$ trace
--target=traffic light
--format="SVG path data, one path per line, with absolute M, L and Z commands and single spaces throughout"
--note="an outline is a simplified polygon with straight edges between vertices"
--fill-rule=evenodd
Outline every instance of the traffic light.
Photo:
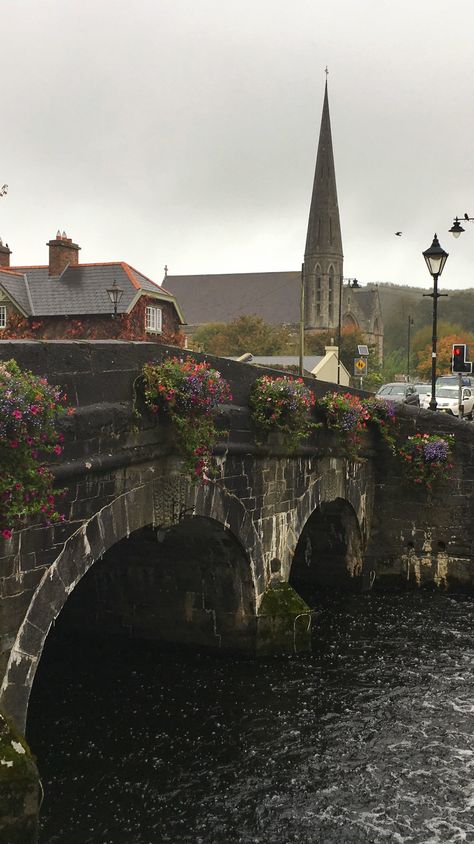
M 466 360 L 466 344 L 453 344 L 452 349 L 452 372 L 472 372 L 472 363 L 467 361 Z

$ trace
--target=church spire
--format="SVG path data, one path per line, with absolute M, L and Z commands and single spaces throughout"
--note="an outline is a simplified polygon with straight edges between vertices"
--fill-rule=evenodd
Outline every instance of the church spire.
M 340 281 L 343 273 L 343 260 L 342 243 L 335 174 L 328 96 L 327 73 L 317 156 L 305 251 L 305 325 L 310 328 L 326 328 L 337 325 Z

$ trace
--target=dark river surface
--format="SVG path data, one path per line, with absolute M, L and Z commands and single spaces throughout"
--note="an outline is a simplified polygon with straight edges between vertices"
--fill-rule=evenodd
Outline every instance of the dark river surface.
M 162 842 L 205 844 L 284 844 L 291 842 L 333 844 L 474 842 L 474 600 L 426 593 L 325 598 L 314 623 L 314 651 L 311 656 L 275 658 L 265 662 L 233 656 L 167 653 L 148 643 L 82 641 L 78 646 L 53 639 L 43 658 L 32 697 L 27 736 L 38 761 L 46 794 L 42 812 L 41 844 L 155 844 Z

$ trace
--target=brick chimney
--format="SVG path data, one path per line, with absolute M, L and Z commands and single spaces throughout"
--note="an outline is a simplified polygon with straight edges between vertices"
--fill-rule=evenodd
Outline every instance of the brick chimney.
M 8 246 L 8 244 L 4 244 L 0 238 L 0 267 L 10 267 L 10 257 L 11 251 Z
M 67 237 L 66 232 L 62 232 L 58 231 L 55 239 L 50 240 L 47 245 L 49 246 L 49 276 L 60 276 L 68 264 L 73 265 L 78 265 L 78 254 L 80 247 Z

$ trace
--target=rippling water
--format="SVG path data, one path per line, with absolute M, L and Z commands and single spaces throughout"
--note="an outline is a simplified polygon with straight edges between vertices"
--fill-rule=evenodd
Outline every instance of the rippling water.
M 280 658 L 265 662 L 241 658 L 161 653 L 154 645 L 86 642 L 65 652 L 64 642 L 52 642 L 42 662 L 31 703 L 28 738 L 38 758 L 46 792 L 41 844 L 159 844 L 163 842 L 203 844 L 345 844 L 474 842 L 474 601 L 424 593 L 392 596 L 369 595 L 326 600 L 315 622 L 313 656 L 302 658 Z

